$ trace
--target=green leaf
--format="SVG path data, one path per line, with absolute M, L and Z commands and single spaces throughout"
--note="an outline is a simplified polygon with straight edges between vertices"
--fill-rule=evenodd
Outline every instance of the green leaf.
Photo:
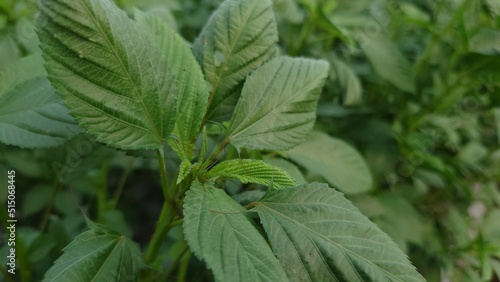
M 339 27 L 332 22 L 327 16 L 324 11 L 323 7 L 317 6 L 314 12 L 316 17 L 317 17 L 316 21 L 318 25 L 318 27 L 320 27 L 328 32 L 329 32 L 329 34 L 339 38 L 343 41 L 346 42 L 351 42 L 350 38 L 345 35 Z
M 218 164 L 206 173 L 206 177 L 211 178 L 215 177 L 234 178 L 239 180 L 243 183 L 252 183 L 261 184 L 278 188 L 283 188 L 296 185 L 296 181 L 287 174 L 286 172 L 267 163 L 259 160 L 245 159 L 236 159 L 222 162 Z
M 481 224 L 481 231 L 483 238 L 484 236 L 485 241 L 493 243 L 500 243 L 500 227 L 498 223 L 498 219 L 500 215 L 500 209 L 495 209 L 489 210 L 485 217 L 482 223 Z
M 269 164 L 273 167 L 276 167 L 283 170 L 295 180 L 297 184 L 303 184 L 307 183 L 307 182 L 304 176 L 298 167 L 298 166 L 291 162 L 287 160 L 280 158 L 276 158 L 264 157 L 263 161 Z
M 343 141 L 332 137 L 321 132 L 313 131 L 305 142 L 283 154 L 288 157 L 300 165 L 312 172 L 320 175 L 328 181 L 331 185 L 348 194 L 355 194 L 368 191 L 372 185 L 372 178 L 369 169 L 361 155 L 351 146 Z
M 277 28 L 272 8 L 272 2 L 268 0 L 256 0 L 252 1 L 240 0 L 226 0 L 212 16 L 193 45 L 193 50 L 203 70 L 206 79 L 212 86 L 210 94 L 207 118 L 213 120 L 229 119 L 238 100 L 243 80 L 255 69 L 276 55 L 276 43 L 278 39 Z
M 428 234 L 425 224 L 421 216 L 410 203 L 400 196 L 398 196 L 391 192 L 380 194 L 376 199 L 384 209 L 384 214 L 372 220 L 397 243 L 401 249 L 405 251 L 408 250 L 407 245 L 409 243 L 424 247 L 426 237 Z
M 27 148 L 33 148 L 54 147 L 62 144 L 77 134 L 83 131 L 69 114 L 61 99 L 55 93 L 46 76 L 43 66 L 43 59 L 39 56 L 33 55 L 20 60 L 0 75 L 0 118 L 0 142 Z
M 415 93 L 415 84 L 413 78 L 411 65 L 394 43 L 386 36 L 382 34 L 380 34 L 374 37 L 366 37 L 364 42 L 361 43 L 361 47 L 374 69 L 379 76 L 398 88 L 406 92 Z
M 500 107 L 496 107 L 492 109 L 493 115 L 494 115 L 494 119 L 496 124 L 497 140 L 499 145 L 500 145 Z
M 204 187 L 198 182 L 194 182 L 190 189 L 186 194 L 184 205 L 184 233 L 190 248 L 198 258 L 204 260 L 212 271 L 217 281 L 287 281 L 286 275 L 268 244 L 253 224 L 246 209 L 229 197 L 223 190 L 215 188 L 212 184 L 208 184 Z
M 359 79 L 352 69 L 348 65 L 342 61 L 336 58 L 333 58 L 330 60 L 331 64 L 331 78 L 336 84 L 339 90 L 343 97 L 343 104 L 348 106 L 357 105 L 361 103 L 362 97 L 362 89 L 361 84 Z
M 258 213 L 274 251 L 291 281 L 426 281 L 413 267 L 406 256 L 389 237 L 363 215 L 340 193 L 330 188 L 326 184 L 314 183 L 285 189 L 269 191 L 263 199 L 251 210 Z
M 489 11 L 492 16 L 499 16 L 500 14 L 500 1 L 496 0 L 485 0 L 485 3 L 488 8 Z
M 15 63 L 6 65 L 6 69 L 1 72 L 0 77 L 0 93 L 4 95 L 9 92 L 12 92 L 13 89 L 24 82 L 42 76 L 46 76 L 46 73 L 43 67 L 43 59 L 38 55 L 30 55 L 30 56 L 19 59 Z
M 179 167 L 179 171 L 178 176 L 176 182 L 177 185 L 181 183 L 184 179 L 191 171 L 194 165 L 191 162 L 187 161 L 183 160 L 185 161 L 182 161 Z
M 328 64 L 324 61 L 299 58 L 280 57 L 272 60 L 258 69 L 248 77 L 243 87 L 242 94 L 229 125 L 228 134 L 231 144 L 238 148 L 244 147 L 254 149 L 277 150 L 290 149 L 305 140 L 315 122 L 317 102 L 328 71 Z
M 199 133 L 202 120 L 205 113 L 208 101 L 209 89 L 208 85 L 205 81 L 200 67 L 192 53 L 190 48 L 180 36 L 162 20 L 154 16 L 145 14 L 137 10 L 136 13 L 136 19 L 144 30 L 148 31 L 154 41 L 165 56 L 169 65 L 169 71 L 175 75 L 177 93 L 179 100 L 179 111 L 176 117 L 176 123 L 175 134 L 179 136 L 181 141 L 178 153 L 182 159 L 192 159 L 194 152 L 194 146 L 193 144 Z
M 279 14 L 279 15 L 287 21 L 294 24 L 300 24 L 304 21 L 304 16 L 299 7 L 297 2 L 293 0 L 273 0 L 274 8 Z
M 104 226 L 89 223 L 90 230 L 83 233 L 76 237 L 69 245 L 64 248 L 64 253 L 46 273 L 43 281 L 72 281 L 79 282 L 94 281 L 98 282 L 115 281 L 136 281 L 140 268 L 143 265 L 141 252 L 132 241 Z
M 483 28 L 478 32 L 471 38 L 469 47 L 471 51 L 486 55 L 500 55 L 500 30 L 487 28 Z
M 147 33 L 109 0 L 82 0 L 78 1 L 62 0 L 53 1 L 40 0 L 40 11 L 36 23 L 50 80 L 59 94 L 63 97 L 71 113 L 81 125 L 99 141 L 111 146 L 123 149 L 158 149 L 173 130 L 177 109 L 174 80 L 169 71 L 169 65 L 165 56 L 160 55 L 159 49 Z

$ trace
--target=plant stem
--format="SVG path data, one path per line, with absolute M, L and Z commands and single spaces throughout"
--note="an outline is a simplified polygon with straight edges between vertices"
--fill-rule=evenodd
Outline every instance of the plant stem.
M 229 143 L 229 139 L 227 137 L 221 144 L 211 155 L 203 164 L 200 169 L 200 170 L 204 170 L 208 168 L 216 159 L 218 156 L 225 148 Z
M 175 216 L 175 204 L 171 195 L 172 195 L 173 191 L 169 191 L 166 168 L 164 157 L 164 153 L 163 148 L 157 150 L 159 167 L 160 171 L 162 188 L 165 199 L 162 208 L 159 219 L 157 223 L 156 229 L 153 235 L 149 245 L 146 251 L 144 260 L 148 264 L 154 262 L 157 256 L 162 243 L 166 235 L 172 226 L 170 223 L 174 220 Z
M 180 252 L 166 272 L 162 275 L 162 280 L 167 281 L 172 275 L 179 264 L 185 256 L 188 250 L 188 246 L 186 245 L 185 245 L 181 252 Z
M 190 252 L 187 252 L 188 248 L 186 248 L 186 250 L 184 254 L 181 259 L 179 268 L 178 273 L 177 281 L 179 282 L 183 282 L 187 281 L 186 279 L 189 263 L 191 255 Z
M 163 146 L 162 148 L 157 150 L 157 154 L 159 167 L 161 179 L 161 183 L 163 192 L 165 199 L 167 202 L 171 201 L 171 194 L 168 188 L 168 180 L 165 161 L 164 158 L 164 153 Z
M 156 228 L 146 252 L 144 260 L 145 260 L 146 264 L 152 263 L 157 257 L 160 247 L 163 242 L 164 238 L 173 225 L 169 224 L 172 222 L 175 216 L 170 205 L 168 201 L 165 201 L 163 205 L 159 220 L 158 219 Z

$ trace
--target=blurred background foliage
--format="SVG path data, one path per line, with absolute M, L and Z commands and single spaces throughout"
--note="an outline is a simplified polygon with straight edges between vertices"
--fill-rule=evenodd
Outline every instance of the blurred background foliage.
M 330 75 L 318 106 L 316 130 L 340 139 L 356 148 L 362 155 L 371 170 L 365 175 L 353 174 L 353 183 L 368 177 L 372 184 L 368 189 L 342 189 L 348 198 L 397 242 L 428 281 L 500 281 L 500 0 L 495 0 L 274 0 L 280 36 L 281 54 L 327 59 L 330 63 Z M 60 147 L 31 150 L 0 144 L 0 171 L 16 170 L 17 203 L 19 226 L 17 248 L 19 275 L 12 277 L 6 275 L 6 246 L 0 247 L 0 269 L 7 281 L 38 281 L 61 253 L 62 248 L 86 228 L 79 206 L 93 218 L 118 230 L 141 244 L 148 242 L 161 206 L 161 191 L 155 171 L 155 161 L 150 161 L 147 152 L 139 152 L 134 156 L 101 146 L 89 136 L 82 134 Z M 35 1 L 0 0 L 0 73 L 8 72 L 10 65 L 29 54 L 39 52 L 33 22 L 37 9 Z M 212 12 L 223 1 L 195 0 L 116 0 L 117 4 L 132 15 L 134 7 L 157 15 L 174 26 L 189 43 L 194 40 Z M 339 159 L 314 163 L 318 168 L 299 167 L 290 160 L 280 159 L 273 154 L 247 153 L 287 169 L 301 181 L 329 181 L 329 171 L 320 168 L 348 164 L 349 160 Z M 193 257 L 182 260 L 181 265 L 174 265 L 184 253 L 183 245 L 176 246 L 164 243 L 163 261 L 178 269 L 179 280 L 206 281 L 208 270 Z M 227 189 L 234 192 L 249 188 L 233 181 L 227 183 Z M 170 153 L 170 168 L 177 168 L 179 161 Z M 180 229 L 170 235 L 172 243 L 183 235 Z M 7 189 L 1 189 L 0 200 L 6 202 Z M 1 173 L 0 183 L 7 183 L 7 173 Z M 5 208 L 0 210 L 3 225 L 6 221 Z M 200 270 L 187 272 L 191 266 Z

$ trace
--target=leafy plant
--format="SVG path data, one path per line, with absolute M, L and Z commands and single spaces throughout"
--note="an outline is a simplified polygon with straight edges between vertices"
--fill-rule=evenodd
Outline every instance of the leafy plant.
M 496 1 L 409 1 L 374 0 L 370 1 L 321 1 L 287 1 L 278 1 L 294 16 L 281 16 L 278 26 L 281 30 L 281 48 L 290 54 L 323 58 L 331 62 L 330 80 L 319 103 L 317 129 L 350 142 L 360 149 L 374 176 L 374 189 L 367 191 L 351 191 L 338 187 L 367 215 L 383 230 L 388 233 L 411 258 L 421 273 L 430 281 L 498 281 L 499 244 L 484 228 L 498 230 L 498 224 L 494 224 L 488 219 L 499 209 L 498 194 L 499 189 L 498 134 L 500 128 L 495 115 L 499 105 L 498 52 L 496 52 L 499 17 Z M 322 164 L 336 161 L 314 147 L 291 149 L 289 157 L 331 182 L 336 180 L 333 172 L 327 176 L 321 173 Z M 309 156 L 292 156 L 297 149 L 310 152 Z M 313 153 L 322 158 L 313 158 Z
M 142 256 L 136 244 L 115 230 L 126 230 L 115 221 L 112 228 L 86 220 L 90 230 L 79 235 L 64 249 L 64 253 L 45 274 L 44 281 L 125 281 L 134 280 L 155 281 L 168 278 L 183 258 L 187 247 L 210 268 L 217 281 L 364 281 L 368 280 L 423 281 L 422 277 L 392 240 L 338 192 L 326 184 L 312 183 L 297 185 L 293 164 L 277 158 L 276 162 L 285 163 L 282 169 L 274 166 L 274 157 L 265 160 L 266 152 L 275 151 L 314 172 L 318 166 L 330 167 L 333 173 L 323 168 L 318 170 L 331 184 L 346 192 L 364 192 L 372 186 L 370 174 L 362 158 L 348 145 L 325 134 L 311 133 L 316 117 L 316 106 L 329 71 L 327 61 L 279 55 L 277 27 L 272 2 L 268 0 L 249 1 L 227 0 L 212 15 L 191 48 L 169 23 L 153 15 L 135 9 L 133 19 L 108 0 L 40 0 L 36 26 L 47 75 L 38 68 L 39 56 L 23 60 L 15 68 L 24 69 L 26 64 L 34 64 L 33 77 L 25 75 L 21 81 L 2 74 L 6 86 L 0 93 L 6 109 L 0 112 L 2 142 L 23 147 L 36 148 L 59 145 L 84 130 L 104 145 L 147 158 L 155 150 L 164 200 L 154 232 Z M 106 211 L 111 211 L 106 194 L 107 164 L 91 178 L 98 190 L 98 221 L 105 222 Z M 181 223 L 183 232 L 174 236 L 181 250 L 173 262 L 165 263 L 162 254 L 168 233 L 172 234 Z M 249 184 L 247 191 L 223 189 L 226 178 Z M 331 149 L 326 158 L 307 151 L 309 146 L 324 146 Z M 172 151 L 178 156 L 177 169 L 173 168 L 169 156 Z M 36 114 L 46 118 L 35 124 L 31 116 Z M 248 205 L 237 202 L 245 192 Z M 43 91 L 34 92 L 33 85 L 43 85 Z M 55 94 L 59 94 L 72 117 Z
M 291 0 L 256 1 L 156 0 L 116 0 L 117 9 L 110 1 L 42 1 L 41 10 L 34 0 L 0 1 L 0 183 L 9 182 L 5 171 L 16 170 L 16 275 L 9 275 L 5 266 L 9 247 L 0 244 L 0 269 L 6 281 L 75 280 L 101 273 L 109 280 L 172 281 L 251 280 L 330 280 L 332 274 L 340 280 L 376 280 L 412 280 L 400 274 L 408 272 L 420 279 L 399 249 L 408 256 L 421 274 L 429 281 L 497 281 L 500 276 L 500 249 L 498 216 L 500 207 L 500 117 L 498 43 L 500 7 L 495 1 Z M 64 271 L 70 258 L 80 261 L 76 272 Z M 0 209 L 0 219 L 5 229 L 8 218 L 5 209 Z M 0 201 L 7 201 L 7 189 L 0 189 Z M 406 262 L 400 268 L 390 261 Z

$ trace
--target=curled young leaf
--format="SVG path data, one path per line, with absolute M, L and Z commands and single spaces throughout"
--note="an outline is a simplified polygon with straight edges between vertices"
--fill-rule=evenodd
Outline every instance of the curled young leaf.
M 216 177 L 234 178 L 239 180 L 243 183 L 252 183 L 261 184 L 278 188 L 283 188 L 296 185 L 296 181 L 284 171 L 269 164 L 263 161 L 248 159 L 236 159 L 222 162 L 218 164 L 210 170 L 209 170 L 205 176 L 209 178 Z

